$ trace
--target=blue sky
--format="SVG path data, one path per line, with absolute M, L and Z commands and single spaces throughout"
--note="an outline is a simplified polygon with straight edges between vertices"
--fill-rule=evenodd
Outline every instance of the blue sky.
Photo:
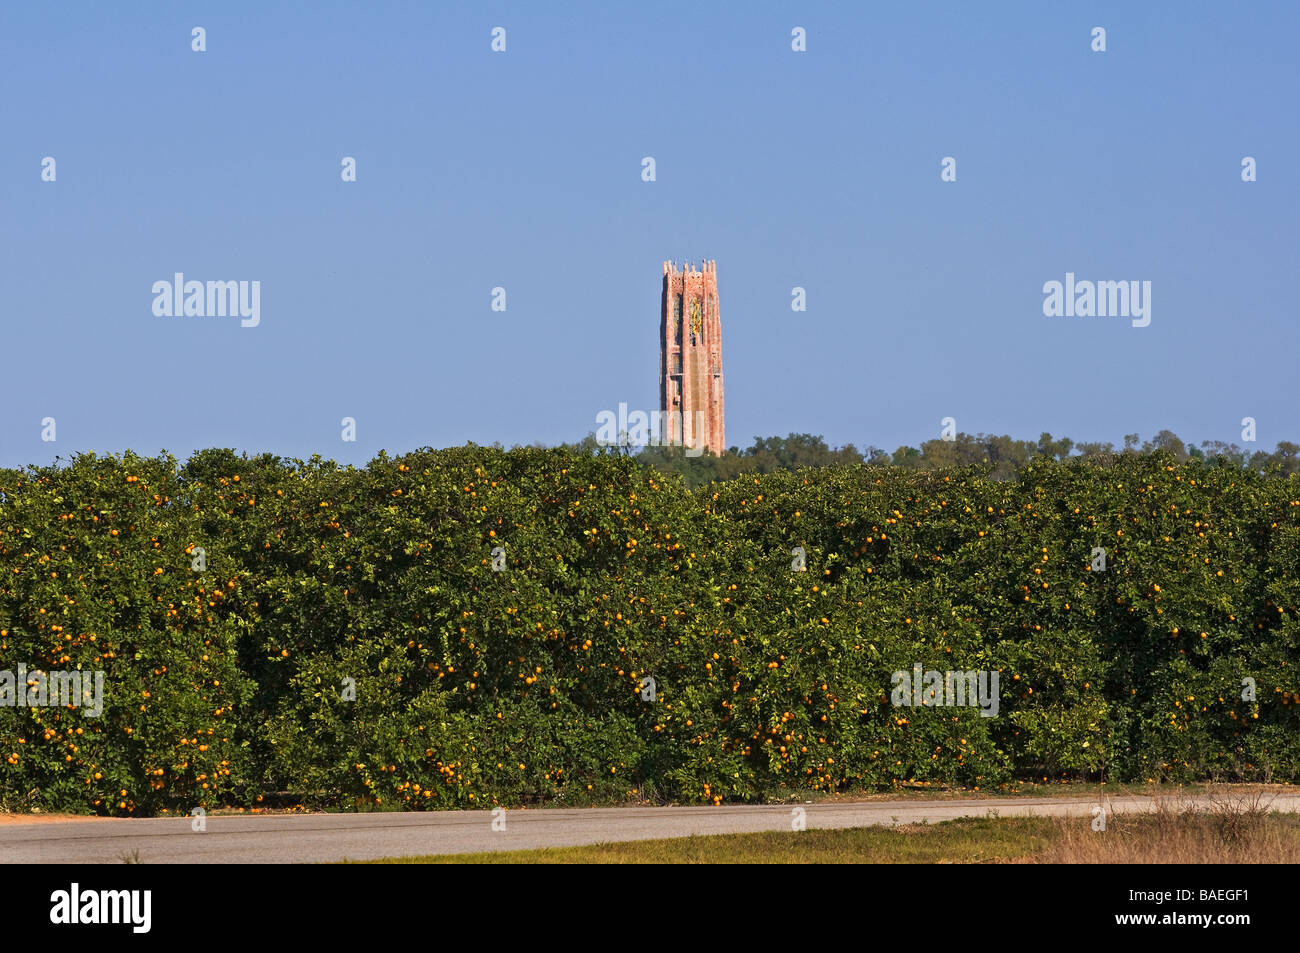
M 938 436 L 941 417 L 955 416 L 959 431 L 1114 441 L 1168 427 L 1186 439 L 1241 442 L 1241 417 L 1258 420 L 1257 449 L 1300 438 L 1297 381 L 1298 123 L 1300 5 L 1285 3 L 730 4 L 691 1 L 647 4 L 364 3 L 6 4 L 0 11 L 0 291 L 5 398 L 0 404 L 0 466 L 46 463 L 79 451 L 187 454 L 208 446 L 364 463 L 382 448 L 581 440 L 603 409 L 655 407 L 661 262 L 717 260 L 729 444 L 795 431 L 887 450 Z M 1044 317 L 1042 285 L 1069 272 L 1081 279 L 1151 281 L 1151 320 Z M 261 281 L 261 320 L 154 316 L 152 285 L 180 271 L 189 279 Z M 957 182 L 940 182 L 942 157 L 957 158 Z M 1257 158 L 1258 182 L 1241 181 L 1242 156 Z M 340 181 L 342 157 L 356 157 L 357 182 Z M 356 443 L 340 440 L 342 417 L 357 419 Z M 791 312 L 792 287 L 806 288 L 807 312 Z M 1092 27 L 1106 28 L 1107 52 L 1090 50 Z M 807 52 L 791 51 L 793 27 L 807 29 Z M 656 158 L 656 182 L 641 181 L 642 157 Z M 493 27 L 506 28 L 506 52 L 490 50 Z M 191 51 L 192 27 L 206 29 L 206 52 Z M 42 418 L 57 420 L 57 441 L 41 441 Z M 489 309 L 495 286 L 506 288 L 507 311 Z M 43 157 L 56 158 L 56 182 L 41 181 Z

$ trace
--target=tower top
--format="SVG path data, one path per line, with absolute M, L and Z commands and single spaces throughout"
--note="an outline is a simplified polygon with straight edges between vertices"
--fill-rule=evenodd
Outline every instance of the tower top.
M 703 260 L 702 265 L 698 270 L 690 261 L 685 261 L 680 271 L 674 262 L 670 260 L 663 263 L 663 272 L 664 276 L 682 274 L 716 273 L 716 260 Z

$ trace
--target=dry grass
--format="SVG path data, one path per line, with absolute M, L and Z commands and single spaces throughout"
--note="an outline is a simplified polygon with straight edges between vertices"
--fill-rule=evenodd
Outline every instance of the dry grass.
M 1207 810 L 1173 797 L 1158 799 L 1152 812 L 1107 814 L 1105 831 L 1093 831 L 1091 823 L 1075 818 L 1053 818 L 1055 829 L 1041 850 L 1026 862 L 1038 863 L 1099 864 L 1175 863 L 1180 864 L 1263 863 L 1300 863 L 1300 820 L 1294 815 L 1270 814 L 1271 795 L 1264 792 L 1238 793 L 1219 791 L 1209 794 L 1211 802 Z

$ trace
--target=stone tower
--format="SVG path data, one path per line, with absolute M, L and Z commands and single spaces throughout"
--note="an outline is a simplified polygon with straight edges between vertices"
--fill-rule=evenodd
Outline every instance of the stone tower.
M 704 261 L 702 271 L 687 263 L 680 272 L 672 261 L 663 264 L 663 288 L 661 305 L 660 406 L 663 431 L 659 438 L 666 444 L 684 444 L 698 451 L 704 449 L 716 454 L 725 453 L 724 404 L 721 353 L 721 335 L 715 261 Z

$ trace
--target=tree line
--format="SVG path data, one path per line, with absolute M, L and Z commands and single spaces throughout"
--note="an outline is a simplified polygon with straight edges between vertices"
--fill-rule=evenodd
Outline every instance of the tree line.
M 1179 462 L 1199 460 L 1282 478 L 1300 471 L 1300 445 L 1282 440 L 1273 451 L 1244 449 L 1236 444 L 1204 440 L 1199 446 L 1184 441 L 1170 430 L 1163 430 L 1144 442 L 1137 433 L 1125 435 L 1122 448 L 1110 442 L 1079 442 L 1044 431 L 1037 440 L 1016 440 L 1007 435 L 957 433 L 953 439 L 930 439 L 915 446 L 901 446 L 891 453 L 871 445 L 861 451 L 852 443 L 832 448 L 821 435 L 791 433 L 786 436 L 756 437 L 748 448 L 731 447 L 725 455 L 686 456 L 680 447 L 601 447 L 593 433 L 578 443 L 562 445 L 564 449 L 577 452 L 612 453 L 634 456 L 642 465 L 681 475 L 690 486 L 729 480 L 746 473 L 762 474 L 808 466 L 852 465 L 891 466 L 913 471 L 976 465 L 989 466 L 989 477 L 999 480 L 1013 479 L 1023 467 L 1036 460 L 1081 460 L 1104 465 L 1123 455 L 1166 452 Z

